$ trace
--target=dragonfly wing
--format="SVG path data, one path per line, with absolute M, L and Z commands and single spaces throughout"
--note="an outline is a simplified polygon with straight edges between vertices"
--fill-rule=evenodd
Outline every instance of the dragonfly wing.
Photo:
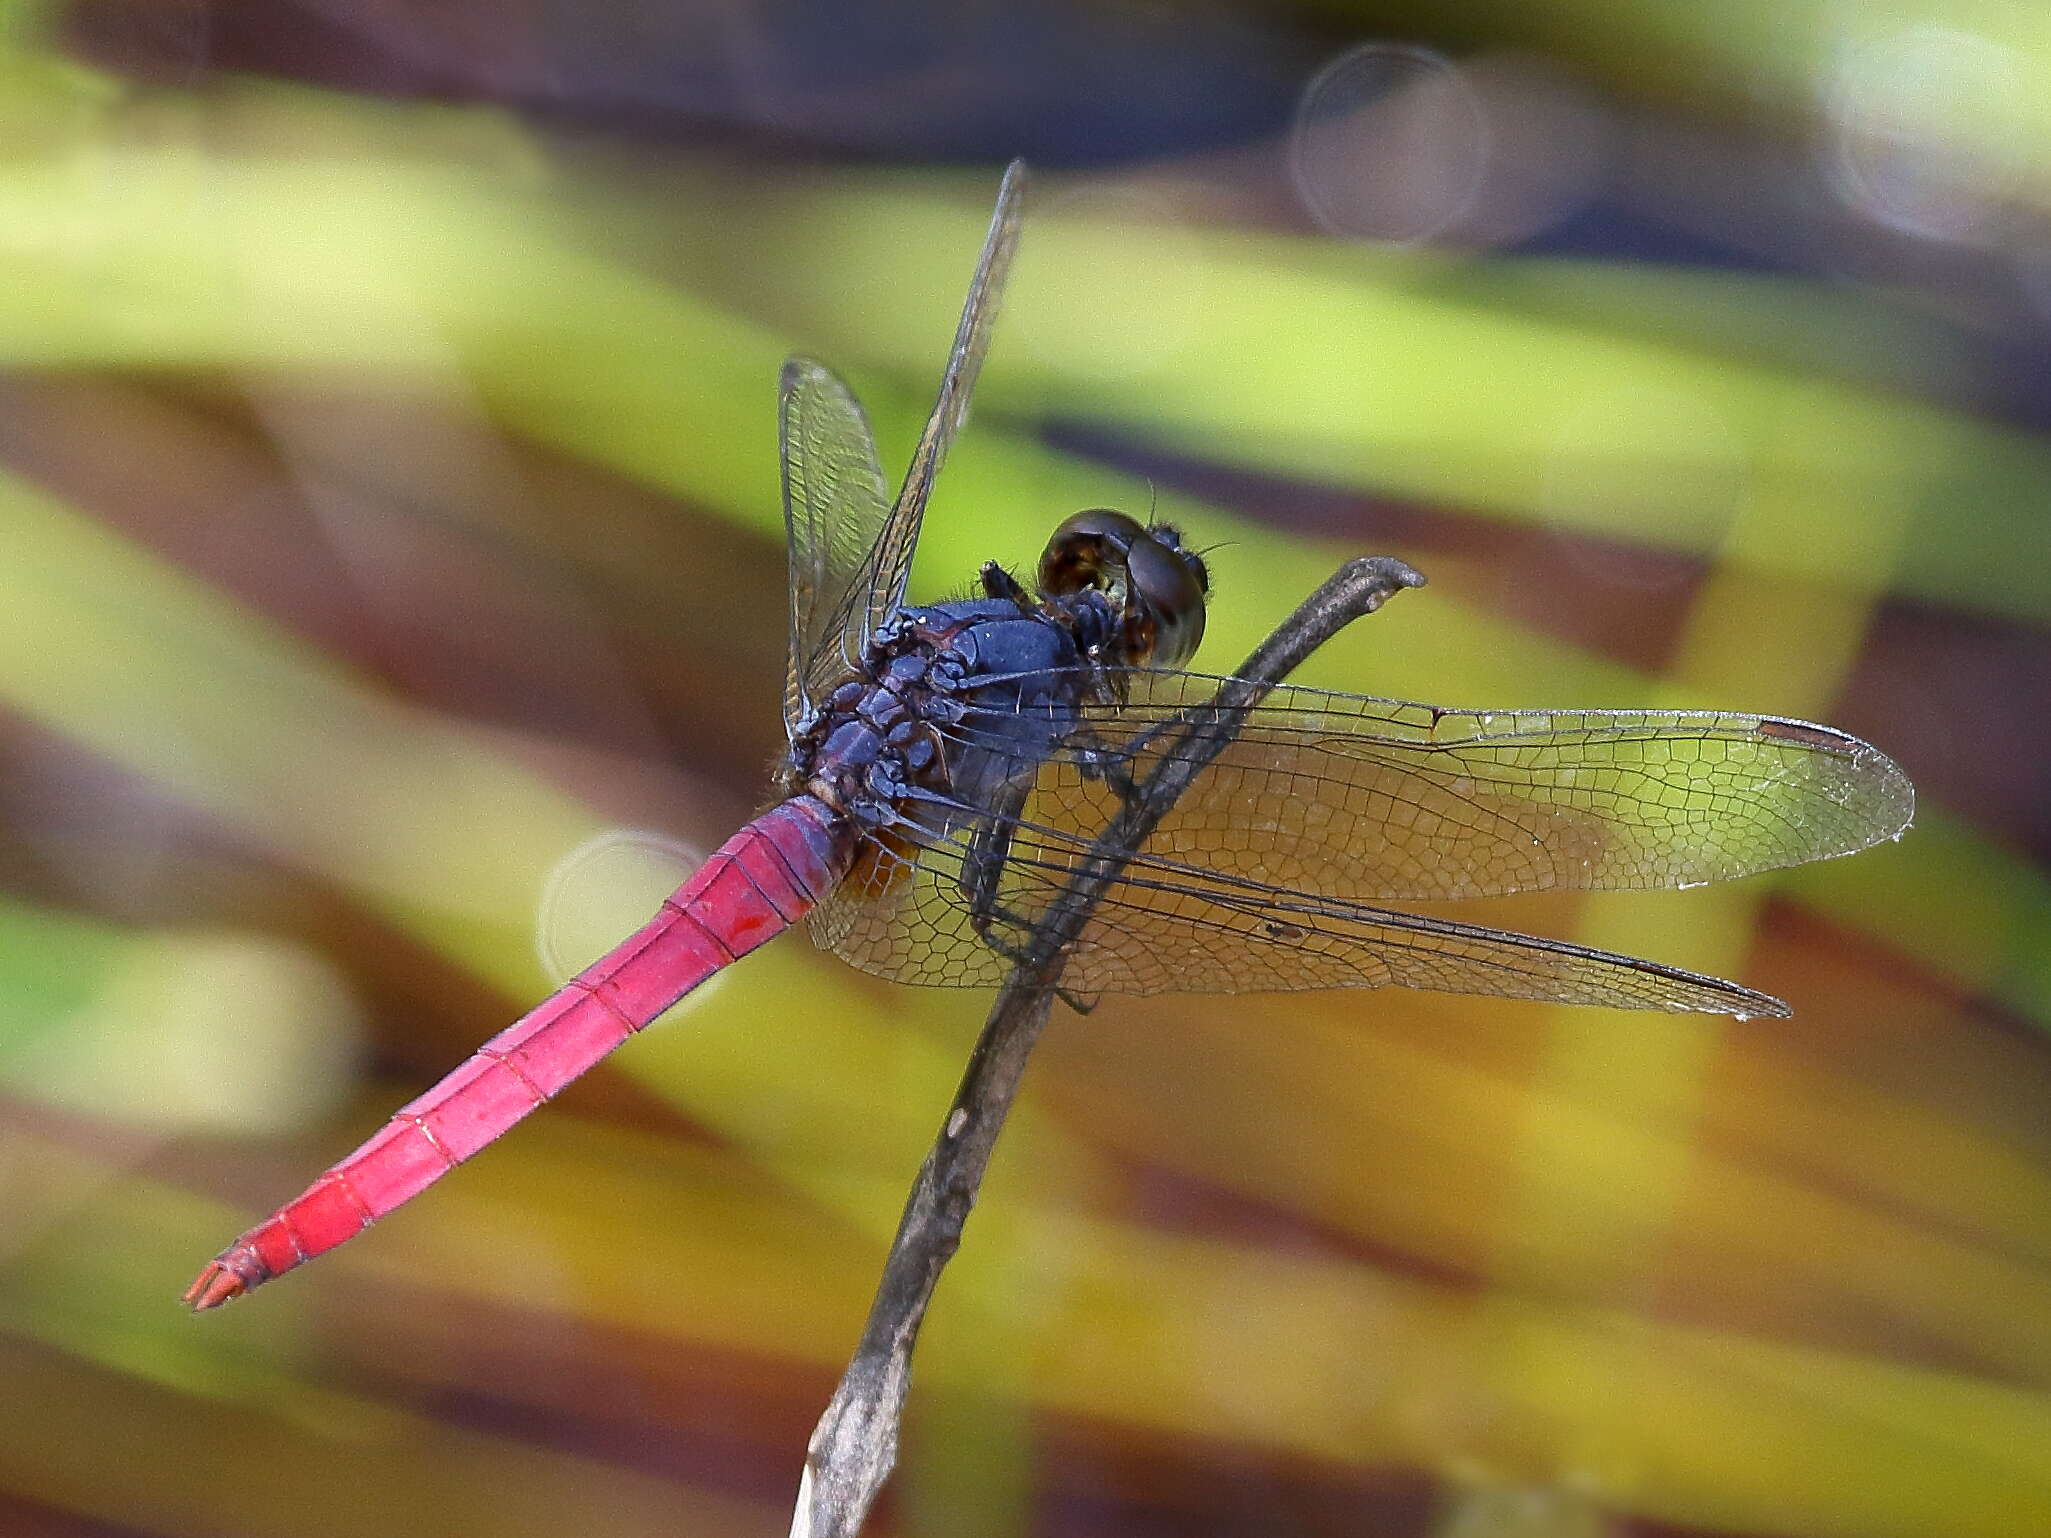
M 1254 992 L 1385 986 L 1632 1009 L 1720 1013 L 1744 1017 L 1786 1016 L 1784 1003 L 1738 985 L 1647 961 L 1556 941 L 1265 887 L 1141 855 L 1101 903 L 1068 959 L 1062 986 L 1080 993 Z M 898 853 L 843 885 L 813 916 L 816 936 L 857 967 L 908 983 L 975 986 L 1000 983 L 1011 963 L 981 937 L 961 875 L 969 841 L 964 835 L 929 839 L 913 864 Z M 1020 824 L 993 905 L 1006 916 L 998 935 L 1021 940 L 1084 856 L 1089 843 L 1058 831 Z
M 850 392 L 824 367 L 798 358 L 786 365 L 784 396 L 785 506 L 792 544 L 793 654 L 786 704 L 801 710 L 859 660 L 872 633 L 901 605 L 927 499 L 951 441 L 965 419 L 1019 233 L 1026 172 L 1022 161 L 1007 167 L 936 400 L 897 498 L 886 510 L 882 479 L 868 426 Z M 798 444 L 797 494 L 793 496 L 793 443 Z
M 964 422 L 989 341 L 1020 231 L 1026 174 L 1023 161 L 1013 161 L 1004 174 L 984 244 L 964 304 L 949 357 L 932 411 L 915 447 L 906 476 L 872 558 L 866 615 L 854 615 L 867 635 L 901 604 L 925 507 L 951 443 Z
M 1210 874 L 1346 900 L 1447 900 L 1542 890 L 1641 890 L 1684 887 L 1846 854 L 1900 834 L 1913 812 L 1913 789 L 1899 768 L 1879 750 L 1831 728 L 1751 714 L 1652 711 L 1471 711 L 1284 686 L 1267 696 L 1164 820 L 1147 845 L 1149 855 Z M 1160 729 L 1186 706 L 1209 700 L 1220 680 L 1179 673 L 1135 673 L 1126 705 L 1093 724 L 1099 742 L 1142 777 L 1161 761 Z M 1076 836 L 1093 836 L 1115 809 L 1115 798 L 1084 758 L 1071 751 L 1041 765 L 1027 820 Z M 1002 753 L 1006 744 L 992 738 L 976 745 Z
M 1012 963 L 976 932 L 970 904 L 960 885 L 967 839 L 930 841 L 925 849 L 886 835 L 866 840 L 852 870 L 814 909 L 809 923 L 814 942 L 861 970 L 896 981 L 923 986 L 992 987 L 1002 982 Z
M 890 511 L 872 432 L 862 409 L 847 386 L 824 365 L 796 356 L 785 363 L 780 380 L 780 431 L 784 510 L 788 540 L 790 595 L 790 644 L 785 693 L 785 725 L 793 728 L 817 702 L 812 693 L 819 674 L 856 660 L 845 655 L 847 614 L 867 607 L 859 586 Z

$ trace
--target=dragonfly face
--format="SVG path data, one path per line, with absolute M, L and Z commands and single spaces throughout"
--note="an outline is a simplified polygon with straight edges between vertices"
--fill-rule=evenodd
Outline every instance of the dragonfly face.
M 1125 664 L 1178 668 L 1192 658 L 1203 635 L 1209 579 L 1202 557 L 1184 547 L 1179 530 L 1165 523 L 1143 526 L 1129 516 L 1111 509 L 1090 509 L 1071 516 L 1057 528 L 1039 562 L 1038 581 L 1042 594 L 1050 598 L 1094 589 L 1103 593 L 1120 613 L 1120 650 Z

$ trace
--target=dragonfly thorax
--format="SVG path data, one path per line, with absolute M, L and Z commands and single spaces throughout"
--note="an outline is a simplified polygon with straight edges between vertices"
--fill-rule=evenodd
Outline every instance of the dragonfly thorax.
M 862 660 L 821 698 L 817 714 L 795 738 L 780 780 L 787 793 L 804 790 L 867 828 L 881 827 L 941 802 L 976 811 L 994 807 L 1009 787 L 1074 733 L 1086 704 L 1103 696 L 1101 662 L 1117 660 L 1121 617 L 1102 593 L 1092 590 L 1034 603 L 1010 595 L 902 609 L 875 634 Z

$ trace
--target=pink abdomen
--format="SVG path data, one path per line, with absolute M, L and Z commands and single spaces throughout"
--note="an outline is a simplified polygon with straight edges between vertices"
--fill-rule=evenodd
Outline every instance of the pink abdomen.
M 295 1199 L 230 1245 L 195 1281 L 184 1297 L 197 1310 L 216 1306 L 351 1238 L 491 1142 L 708 978 L 799 920 L 843 875 L 855 849 L 853 832 L 817 799 L 801 795 L 762 814 L 715 852 L 644 927 L 485 1045 Z

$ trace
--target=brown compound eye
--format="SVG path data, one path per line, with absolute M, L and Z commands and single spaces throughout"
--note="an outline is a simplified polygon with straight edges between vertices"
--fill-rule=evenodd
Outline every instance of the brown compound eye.
M 1041 593 L 1051 597 L 1097 588 L 1121 611 L 1128 661 L 1166 667 L 1180 666 L 1192 656 L 1203 635 L 1208 576 L 1200 557 L 1182 547 L 1179 532 L 1165 524 L 1149 529 L 1127 515 L 1110 509 L 1092 509 L 1072 515 L 1055 530 L 1041 559 L 1038 576 Z
M 1135 541 L 1146 538 L 1145 529 L 1131 517 L 1111 509 L 1094 509 L 1076 513 L 1062 522 L 1050 538 L 1039 564 L 1038 585 L 1044 596 L 1059 596 L 1099 588 L 1116 603 L 1123 603 L 1128 550 Z
M 1194 655 L 1205 631 L 1208 573 L 1199 557 L 1181 547 L 1178 531 L 1162 526 L 1150 529 L 1128 552 L 1128 571 L 1133 603 L 1143 603 L 1154 623 L 1152 654 L 1142 659 L 1156 667 L 1180 667 Z

